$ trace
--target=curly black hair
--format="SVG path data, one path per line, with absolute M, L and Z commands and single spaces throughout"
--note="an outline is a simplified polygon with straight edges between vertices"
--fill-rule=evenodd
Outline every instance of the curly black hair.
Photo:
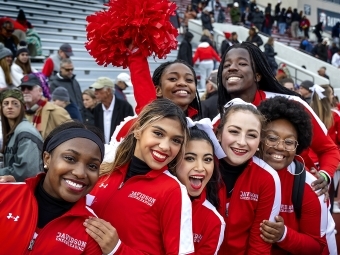
M 160 86 L 161 86 L 161 77 L 164 72 L 167 68 L 173 64 L 179 63 L 184 65 L 188 67 L 191 71 L 193 73 L 195 85 L 196 85 L 196 95 L 194 99 L 189 105 L 190 106 L 198 111 L 198 112 L 197 116 L 194 116 L 194 119 L 200 119 L 202 118 L 202 114 L 200 98 L 197 88 L 197 83 L 198 85 L 196 74 L 192 66 L 191 66 L 185 61 L 178 59 L 177 59 L 173 61 L 168 61 L 164 63 L 157 67 L 153 74 L 152 79 L 153 82 L 155 87 Z
M 269 65 L 266 57 L 259 47 L 250 42 L 241 42 L 243 43 L 233 45 L 227 49 L 222 58 L 221 63 L 218 70 L 218 78 L 217 82 L 218 88 L 218 108 L 220 113 L 224 113 L 223 112 L 224 105 L 232 99 L 230 94 L 227 91 L 222 82 L 222 73 L 224 69 L 224 64 L 226 56 L 229 51 L 233 49 L 244 49 L 248 51 L 251 61 L 251 67 L 253 72 L 254 78 L 254 86 L 257 86 L 257 89 L 263 90 L 265 91 L 301 97 L 299 94 L 284 87 L 279 82 L 275 77 Z M 255 78 L 257 73 L 261 75 L 261 79 L 259 82 Z
M 288 121 L 296 128 L 297 134 L 298 146 L 295 153 L 300 154 L 304 150 L 310 146 L 312 139 L 312 122 L 310 116 L 302 104 L 296 101 L 281 96 L 277 96 L 263 101 L 261 103 L 258 107 L 258 110 L 264 115 L 268 122 L 274 121 L 280 119 L 284 119 Z

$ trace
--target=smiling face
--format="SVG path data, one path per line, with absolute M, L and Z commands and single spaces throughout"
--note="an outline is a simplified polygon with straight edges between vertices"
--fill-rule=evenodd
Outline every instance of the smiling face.
M 151 169 L 157 170 L 162 168 L 171 162 L 177 155 L 181 149 L 184 138 L 183 134 L 184 132 L 178 120 L 167 118 L 163 118 L 159 120 L 154 122 L 149 125 L 143 130 L 135 132 L 135 137 L 137 140 L 134 155 L 135 156 L 146 163 Z
M 261 127 L 261 123 L 259 119 L 252 112 L 240 110 L 235 112 L 231 112 L 227 119 L 227 120 L 221 131 L 218 135 L 222 147 L 227 156 L 225 159 L 228 164 L 235 166 L 241 165 L 250 159 L 255 154 L 260 142 Z
M 185 185 L 187 189 L 190 196 L 196 197 L 200 195 L 210 179 L 212 175 L 214 170 L 213 149 L 211 145 L 208 141 L 204 140 L 191 140 L 186 145 L 184 157 L 176 168 L 176 175 L 180 182 Z
M 270 147 L 263 143 L 263 160 L 271 166 L 274 170 L 280 170 L 287 167 L 294 159 L 297 150 L 289 151 L 285 150 L 284 147 L 283 140 L 287 139 L 286 141 L 297 141 L 297 132 L 293 125 L 288 121 L 284 119 L 279 119 L 271 122 L 267 125 L 265 137 L 269 135 L 274 136 L 278 136 L 281 141 L 280 141 L 278 145 L 274 147 Z
M 64 200 L 70 202 L 76 202 L 91 191 L 98 179 L 101 160 L 101 153 L 98 145 L 89 139 L 81 138 L 73 138 L 61 144 L 50 153 L 44 152 L 44 163 L 48 169 L 43 185 L 43 187 L 47 193 L 55 198 Z
M 227 92 L 235 97 L 240 97 L 246 100 L 243 96 L 238 96 L 244 94 L 255 94 L 257 88 L 253 72 L 252 67 L 250 56 L 247 50 L 240 48 L 231 49 L 226 55 L 223 65 L 222 78 L 222 83 Z M 261 79 L 260 75 L 256 75 L 257 82 Z
M 156 88 L 157 97 L 162 98 L 166 98 L 172 101 L 177 105 L 185 111 L 188 107 L 188 106 L 194 99 L 196 95 L 196 88 L 195 79 L 193 74 L 190 68 L 185 65 L 181 63 L 173 63 L 164 70 L 160 80 L 160 84 Z

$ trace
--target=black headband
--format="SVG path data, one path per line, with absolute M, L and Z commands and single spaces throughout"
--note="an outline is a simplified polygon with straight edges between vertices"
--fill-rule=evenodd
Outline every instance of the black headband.
M 67 141 L 74 138 L 85 138 L 91 140 L 97 144 L 101 152 L 101 161 L 103 160 L 104 156 L 104 144 L 100 138 L 94 133 L 92 131 L 82 128 L 69 128 L 71 129 L 67 129 L 60 132 L 55 135 L 49 140 L 45 150 L 49 153 L 55 149 L 58 146 L 66 141 Z

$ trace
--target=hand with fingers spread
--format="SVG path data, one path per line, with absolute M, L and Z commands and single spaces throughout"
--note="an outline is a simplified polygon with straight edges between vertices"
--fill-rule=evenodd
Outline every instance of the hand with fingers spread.
M 0 176 L 0 183 L 12 182 L 16 182 L 15 178 L 11 175 L 3 175 L 5 176 Z
M 284 235 L 285 227 L 283 218 L 280 216 L 276 216 L 275 219 L 276 222 L 271 222 L 267 220 L 264 220 L 260 225 L 261 237 L 265 242 L 273 244 L 274 243 L 278 242 L 282 237 Z
M 93 217 L 89 217 L 91 218 L 85 220 L 84 225 L 86 228 L 86 232 L 97 242 L 101 249 L 103 253 L 104 254 L 108 254 L 113 251 L 119 240 L 118 234 L 116 230 L 110 223 L 98 218 Z
M 311 173 L 318 179 L 312 183 L 313 190 L 318 192 L 316 193 L 318 196 L 325 195 L 324 203 L 325 202 L 327 202 L 329 198 L 328 189 L 328 182 L 325 178 L 324 174 L 319 174 L 321 173 L 314 168 L 311 168 L 310 173 Z

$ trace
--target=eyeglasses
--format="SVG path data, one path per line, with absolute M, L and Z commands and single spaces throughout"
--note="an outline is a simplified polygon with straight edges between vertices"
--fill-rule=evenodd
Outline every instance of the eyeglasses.
M 68 72 L 75 70 L 73 69 L 75 68 L 70 68 L 68 69 L 63 67 L 61 68 Z
M 30 91 L 32 91 L 34 86 L 20 86 L 21 90 L 21 91 L 25 91 L 26 89 Z
M 278 136 L 274 135 L 267 135 L 265 138 L 265 144 L 269 147 L 275 147 L 277 146 L 283 141 L 284 150 L 289 151 L 295 151 L 298 145 L 298 143 L 297 141 L 293 139 L 289 139 L 287 138 L 283 140 Z

